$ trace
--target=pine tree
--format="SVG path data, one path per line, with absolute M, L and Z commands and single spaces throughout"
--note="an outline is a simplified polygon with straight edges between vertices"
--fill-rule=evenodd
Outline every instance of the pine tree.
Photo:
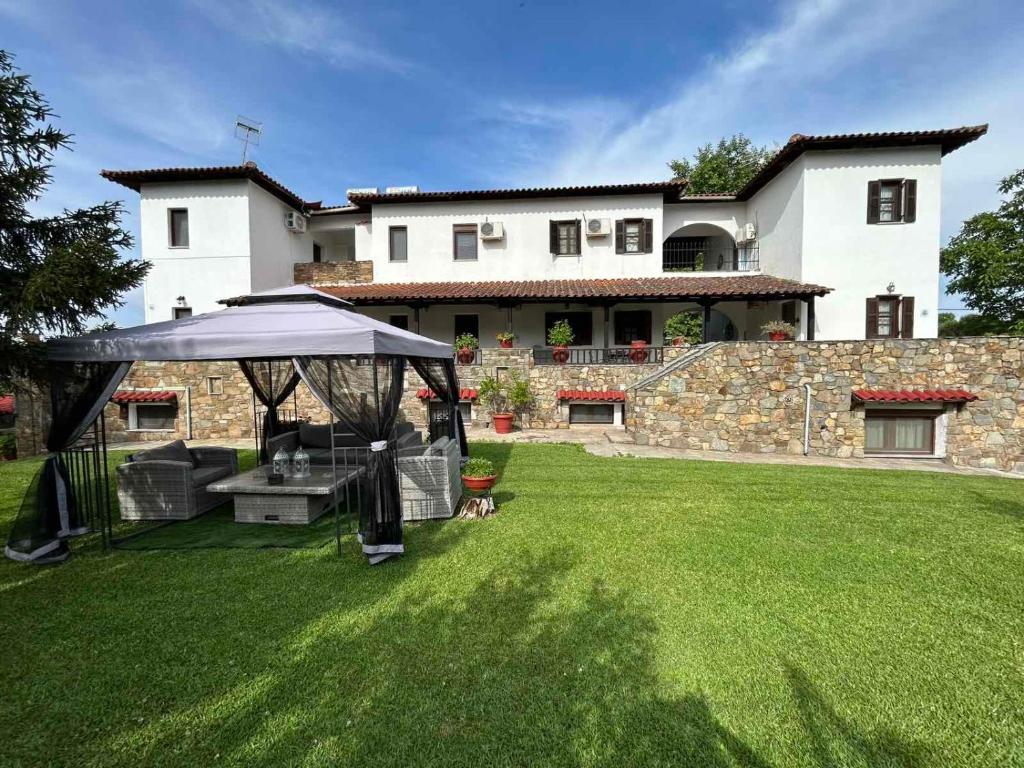
M 72 138 L 48 122 L 54 114 L 45 98 L 32 87 L 29 77 L 18 72 L 9 53 L 0 49 L 0 392 L 11 388 L 18 378 L 42 378 L 44 355 L 39 336 L 80 334 L 106 311 L 123 306 L 123 293 L 139 285 L 150 267 L 147 262 L 124 257 L 124 251 L 132 246 L 132 236 L 122 228 L 123 205 L 119 202 L 104 202 L 89 208 L 66 210 L 56 216 L 36 218 L 28 211 L 31 204 L 40 198 L 51 180 L 51 161 L 56 151 L 70 146 Z

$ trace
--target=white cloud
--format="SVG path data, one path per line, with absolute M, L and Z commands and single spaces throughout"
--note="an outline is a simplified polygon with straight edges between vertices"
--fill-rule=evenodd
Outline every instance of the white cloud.
M 400 57 L 388 52 L 374 42 L 368 32 L 359 28 L 352 18 L 344 17 L 335 10 L 312 2 L 296 0 L 192 0 L 192 5 L 217 25 L 241 37 L 262 44 L 273 46 L 295 54 L 318 56 L 337 68 L 374 68 L 400 72 L 408 71 L 411 65 Z

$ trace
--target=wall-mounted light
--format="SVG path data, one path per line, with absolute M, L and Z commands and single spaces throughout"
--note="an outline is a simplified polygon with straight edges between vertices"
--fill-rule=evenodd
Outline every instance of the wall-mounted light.
M 186 301 L 186 297 L 183 295 L 181 295 L 176 298 L 177 305 L 183 307 L 188 306 Z
M 887 286 L 887 291 L 889 294 L 893 294 L 895 290 L 895 283 L 891 281 L 890 282 Z

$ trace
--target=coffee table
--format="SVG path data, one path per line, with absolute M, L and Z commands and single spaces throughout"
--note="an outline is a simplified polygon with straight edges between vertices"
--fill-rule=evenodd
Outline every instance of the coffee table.
M 336 488 L 339 492 L 351 481 L 358 478 L 365 472 L 365 467 L 338 468 L 336 483 L 331 468 L 313 468 L 309 477 L 303 478 L 286 477 L 281 485 L 270 485 L 266 478 L 266 467 L 261 467 L 220 480 L 207 486 L 207 491 L 233 494 L 235 522 L 249 523 L 294 524 L 308 524 L 320 517 L 332 507 Z

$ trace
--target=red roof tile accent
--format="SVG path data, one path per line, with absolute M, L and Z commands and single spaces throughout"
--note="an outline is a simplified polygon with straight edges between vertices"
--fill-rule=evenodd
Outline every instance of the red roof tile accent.
M 988 124 L 947 129 L 823 135 L 810 135 L 794 134 L 757 175 L 735 194 L 738 200 L 747 200 L 805 151 L 939 145 L 943 156 L 987 134 Z
M 349 194 L 349 200 L 356 205 L 425 202 L 445 202 L 488 199 L 513 199 L 579 197 L 601 195 L 640 194 L 663 194 L 666 201 L 676 200 L 688 184 L 686 180 L 677 179 L 665 181 L 558 187 L 542 187 L 478 190 L 430 191 L 366 194 Z
M 478 390 L 470 388 L 462 388 L 460 391 L 460 400 L 464 401 L 469 400 L 475 400 L 478 395 Z M 415 396 L 420 399 L 437 399 L 435 394 L 430 388 L 419 388 Z
M 625 402 L 626 398 L 626 392 L 617 390 L 594 391 L 578 390 L 559 390 L 556 398 L 560 401 L 568 400 L 575 401 Z
M 142 184 L 148 183 L 234 179 L 249 179 L 286 203 L 301 211 L 306 210 L 307 204 L 299 196 L 259 169 L 255 163 L 250 162 L 243 165 L 208 167 L 179 167 L 138 170 L 102 170 L 100 175 L 105 178 L 135 191 L 139 191 Z
M 131 391 L 117 391 L 110 400 L 120 404 L 134 402 L 167 402 L 177 400 L 177 393 L 172 391 L 144 391 L 135 390 Z
M 13 395 L 0 395 L 0 415 L 13 415 L 15 412 L 15 400 Z
M 960 389 L 940 390 L 881 390 L 859 389 L 853 391 L 852 396 L 854 400 L 861 402 L 886 402 L 903 403 L 926 402 L 965 403 L 977 400 L 977 396 L 965 390 Z
M 319 287 L 322 291 L 358 303 L 397 303 L 420 300 L 457 302 L 480 299 L 560 300 L 571 299 L 660 298 L 676 300 L 690 298 L 727 298 L 760 299 L 822 296 L 830 292 L 831 288 L 764 275 L 742 275 L 726 277 L 678 277 L 525 281 L 444 282 L 404 283 L 372 283 Z

